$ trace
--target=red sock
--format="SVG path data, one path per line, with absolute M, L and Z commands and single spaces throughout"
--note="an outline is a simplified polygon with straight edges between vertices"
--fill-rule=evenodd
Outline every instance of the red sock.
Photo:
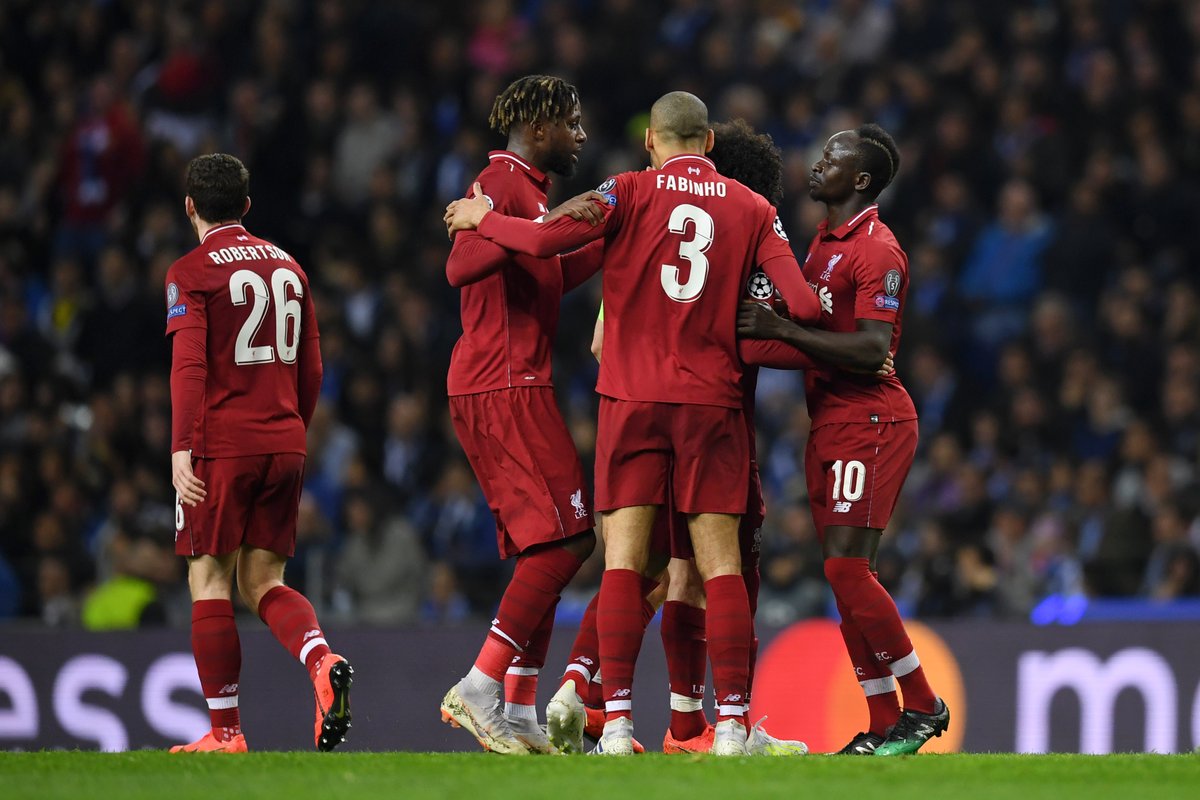
M 838 600 L 838 609 L 842 619 L 840 627 L 848 655 L 855 671 L 856 679 L 864 691 L 869 713 L 869 732 L 885 737 L 888 728 L 895 724 L 900 714 L 900 708 L 894 678 L 886 665 L 875 659 L 874 652 L 857 627 L 849 610 L 842 602 Z
M 474 667 L 493 679 L 501 683 L 514 658 L 528 647 L 547 612 L 557 604 L 562 590 L 575 575 L 583 561 L 563 547 L 547 547 L 523 554 L 518 557 L 512 578 L 502 598 L 494 622 Z
M 331 652 L 317 619 L 314 609 L 307 599 L 300 593 L 286 586 L 277 586 L 268 591 L 260 601 L 258 611 L 260 617 L 281 644 L 306 667 L 311 677 L 315 676 L 317 665 L 322 657 Z
M 745 724 L 745 699 L 748 685 L 749 653 L 751 634 L 751 618 L 745 584 L 741 575 L 724 575 L 708 580 L 704 585 L 707 598 L 706 622 L 708 647 L 712 663 L 714 687 L 716 691 L 718 723 L 728 719 L 736 719 Z
M 661 634 L 665 652 L 669 678 L 671 711 L 670 732 L 677 740 L 686 740 L 702 734 L 708 725 L 702 706 L 705 690 L 704 680 L 707 667 L 707 653 L 705 611 L 678 601 L 666 601 L 662 607 Z
M 536 719 L 537 686 L 540 670 L 544 665 L 552 634 L 557 600 L 547 611 L 534 633 L 526 650 L 515 659 L 507 669 L 504 681 L 506 705 L 506 712 L 511 716 L 522 715 Z
M 929 685 L 893 600 L 871 572 L 868 558 L 830 558 L 824 562 L 825 573 L 839 602 L 849 610 L 855 624 L 877 661 L 885 663 L 902 687 L 905 707 L 926 714 L 932 713 L 935 705 L 935 695 Z
M 191 635 L 193 652 L 204 696 L 207 702 L 213 735 L 219 740 L 226 741 L 241 733 L 240 724 L 238 685 L 240 678 L 241 657 L 240 642 L 231 600 L 201 600 L 193 603 Z
M 597 670 L 597 675 L 590 683 L 588 689 L 588 694 L 584 696 L 585 705 L 591 708 L 600 709 L 605 706 L 603 687 L 602 675 Z
M 590 685 L 599 665 L 599 647 L 596 626 L 596 615 L 599 598 L 598 592 L 588 605 L 582 618 L 579 631 L 573 644 L 568 663 L 563 678 L 563 682 L 571 681 L 575 687 L 576 694 L 588 704 Z
M 599 596 L 597 622 L 606 716 L 607 721 L 621 716 L 632 717 L 632 686 L 634 669 L 645 629 L 643 624 L 645 600 L 642 591 L 642 577 L 634 570 L 614 569 L 604 571 Z

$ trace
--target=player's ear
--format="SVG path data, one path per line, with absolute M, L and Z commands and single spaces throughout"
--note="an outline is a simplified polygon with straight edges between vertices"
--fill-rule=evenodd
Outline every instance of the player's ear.
M 713 129 L 708 129 L 704 151 L 706 154 L 712 151 L 715 141 L 715 135 Z
M 856 176 L 855 183 L 855 190 L 860 193 L 865 192 L 871 184 L 872 177 L 869 172 L 861 172 Z
M 185 215 L 190 219 L 195 213 L 195 208 L 193 199 L 189 196 L 185 196 Z
M 534 141 L 543 141 L 546 135 L 546 127 L 542 120 L 538 120 L 530 123 L 529 128 L 530 134 Z
M 245 217 L 248 213 L 250 209 L 251 205 L 251 197 L 247 196 L 244 208 L 242 213 L 242 217 Z
M 654 145 L 653 132 L 651 128 L 646 128 L 644 146 L 647 152 L 652 152 Z

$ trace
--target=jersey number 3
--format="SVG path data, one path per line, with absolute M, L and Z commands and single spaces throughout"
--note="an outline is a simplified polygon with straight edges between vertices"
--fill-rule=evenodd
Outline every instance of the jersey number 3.
M 245 305 L 253 298 L 251 312 L 239 331 L 235 345 L 235 361 L 238 366 L 275 362 L 277 347 L 279 360 L 288 364 L 296 362 L 300 338 L 301 308 L 299 298 L 303 296 L 303 286 L 295 271 L 279 267 L 272 273 L 270 291 L 264 278 L 249 269 L 236 270 L 229 278 L 231 301 L 235 306 Z M 269 345 L 254 346 L 253 342 L 274 299 L 276 348 Z M 289 298 L 287 292 L 289 285 L 293 291 L 294 297 Z
M 680 284 L 681 267 L 664 263 L 661 268 L 661 285 L 668 297 L 676 302 L 689 303 L 698 299 L 703 292 L 709 269 L 708 261 L 704 254 L 713 243 L 714 225 L 712 217 L 703 209 L 690 204 L 680 204 L 673 209 L 669 219 L 668 227 L 670 232 L 685 235 L 688 221 L 693 223 L 693 238 L 682 240 L 679 244 L 679 255 L 689 263 L 690 269 L 687 281 Z

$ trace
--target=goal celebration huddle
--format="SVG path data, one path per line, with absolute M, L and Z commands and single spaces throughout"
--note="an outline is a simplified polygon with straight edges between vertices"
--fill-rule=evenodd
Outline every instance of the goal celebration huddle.
M 587 141 L 579 92 L 560 78 L 532 74 L 514 81 L 496 99 L 488 122 L 507 144 L 492 152 L 463 198 L 447 206 L 444 222 L 453 241 L 445 276 L 461 293 L 462 330 L 446 375 L 451 422 L 495 520 L 499 555 L 516 564 L 475 660 L 441 698 L 440 716 L 491 752 L 515 755 L 585 752 L 621 756 L 658 748 L 667 753 L 787 756 L 806 754 L 805 743 L 778 738 L 749 716 L 757 651 L 760 531 L 766 514 L 756 455 L 754 397 L 759 367 L 802 371 L 811 430 L 803 460 L 808 496 L 848 655 L 865 700 L 866 730 L 847 720 L 845 755 L 912 754 L 949 727 L 950 711 L 926 678 L 895 604 L 874 572 L 877 550 L 917 450 L 917 411 L 893 368 L 910 276 L 906 254 L 879 214 L 876 200 L 898 173 L 901 159 L 891 136 L 876 124 L 831 133 L 809 175 L 809 194 L 826 212 L 802 259 L 798 258 L 780 217 L 784 163 L 770 139 L 739 120 L 714 124 L 700 97 L 672 91 L 653 103 L 644 136 L 649 168 L 620 174 L 550 210 L 550 175 L 571 176 Z M 306 275 L 286 252 L 252 236 L 241 223 L 250 206 L 247 171 L 234 157 L 201 155 L 188 168 L 186 209 L 201 245 L 174 265 L 166 278 L 167 332 L 172 338 L 173 482 L 178 493 L 176 551 L 186 557 L 193 603 L 192 644 L 213 730 L 182 750 L 246 751 L 237 710 L 241 656 L 231 601 L 232 585 L 313 678 L 316 748 L 334 749 L 350 730 L 351 662 L 331 650 L 310 603 L 283 583 L 284 562 L 293 553 L 307 430 L 322 380 L 318 331 Z M 599 410 L 594 480 L 589 482 L 555 398 L 551 364 L 562 296 L 599 273 L 603 298 L 590 348 L 599 361 Z M 546 665 L 559 597 L 598 543 L 603 538 L 605 571 L 564 665 Z M 633 697 L 633 678 L 648 623 L 660 611 L 670 697 Z M 667 702 L 672 712 L 667 731 L 634 730 L 638 705 Z M 543 713 L 536 702 L 539 677 L 549 666 L 561 682 Z M 715 704 L 705 711 L 710 665 Z

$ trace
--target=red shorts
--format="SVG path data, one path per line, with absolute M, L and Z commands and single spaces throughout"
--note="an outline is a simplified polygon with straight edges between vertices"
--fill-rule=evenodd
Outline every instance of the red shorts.
M 192 462 L 194 474 L 205 483 L 206 499 L 195 507 L 185 505 L 176 497 L 176 553 L 185 556 L 211 555 L 218 556 L 234 552 L 244 545 L 267 550 L 287 558 L 294 554 L 298 511 L 303 484 L 306 456 L 297 452 L 226 458 L 194 458 Z
M 528 387 L 449 397 L 451 419 L 459 439 L 496 520 L 498 547 L 502 558 L 511 558 L 536 545 L 557 541 L 589 530 L 594 524 L 582 470 L 575 445 L 562 418 L 551 387 Z
M 916 419 L 898 422 L 875 424 L 848 423 L 821 426 L 810 433 L 805 456 L 805 468 L 811 507 L 818 535 L 822 537 L 828 525 L 880 529 L 887 526 L 915 456 L 918 432 Z
M 669 497 L 675 510 L 685 514 L 710 513 L 743 514 L 746 509 L 746 493 L 730 487 L 746 487 L 749 479 L 749 444 L 742 410 L 715 406 L 624 401 L 601 397 L 596 449 L 596 482 L 597 508 L 604 511 L 640 505 L 667 505 Z
M 739 541 L 743 570 L 757 565 L 761 541 L 761 530 L 765 514 L 765 503 L 762 492 L 761 481 L 756 463 L 751 463 L 747 512 L 742 515 L 739 528 Z M 652 550 L 659 553 L 668 552 L 672 558 L 687 559 L 695 558 L 685 514 L 675 512 L 669 504 L 657 515 L 652 539 Z

